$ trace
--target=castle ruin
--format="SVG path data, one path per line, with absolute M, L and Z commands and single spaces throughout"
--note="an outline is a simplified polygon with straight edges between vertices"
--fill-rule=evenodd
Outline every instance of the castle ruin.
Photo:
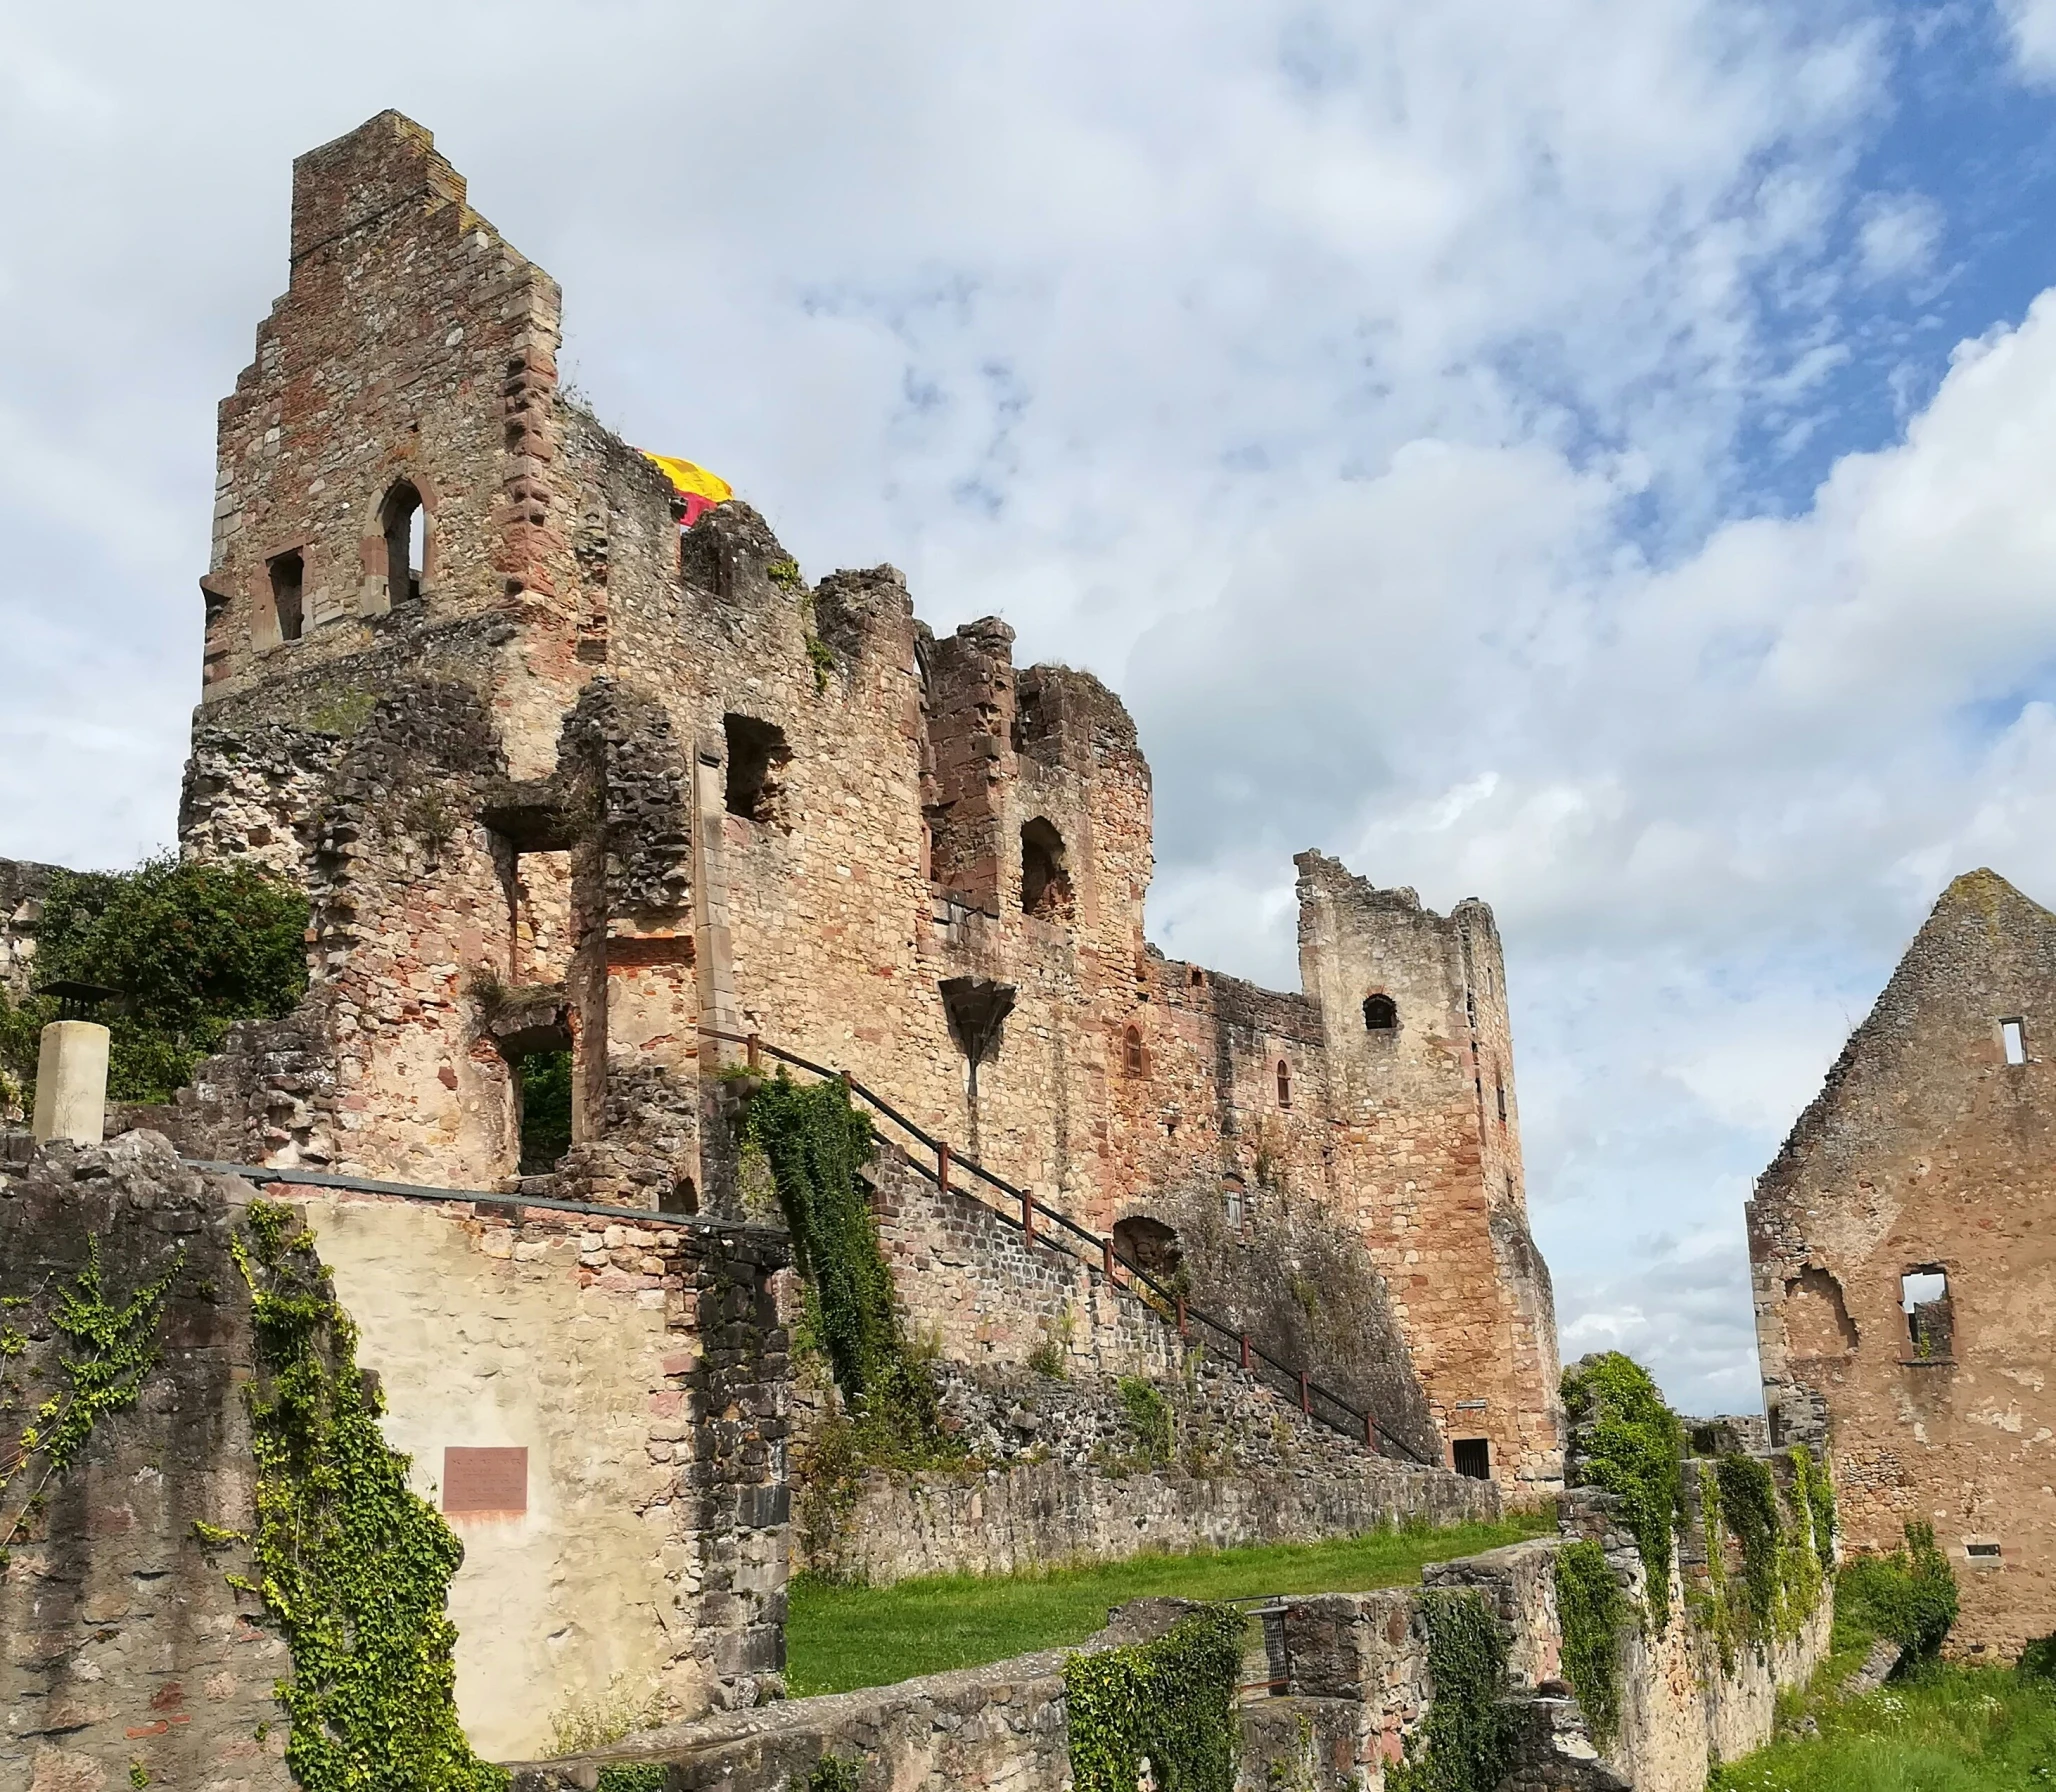
M 1958 877 L 1942 895 L 1871 1011 L 1756 1187 L 1747 1218 L 1766 1412 L 1776 1441 L 1830 1446 L 1845 1536 L 1853 1549 L 1891 1551 L 1909 1520 L 1930 1523 L 1958 1572 L 1963 1606 L 1950 1647 L 1973 1657 L 2013 1658 L 2029 1640 L 2056 1632 L 2056 1507 L 2049 1450 L 2056 1433 L 2056 1242 L 2056 1100 L 2050 1092 L 2047 1030 L 2056 1011 L 2056 917 L 1987 869 Z

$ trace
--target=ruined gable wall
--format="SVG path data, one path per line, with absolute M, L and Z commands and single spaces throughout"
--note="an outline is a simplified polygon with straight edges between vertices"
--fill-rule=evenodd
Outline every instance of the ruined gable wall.
M 2056 918 L 1987 870 L 1952 882 L 1749 1203 L 1749 1235 L 1765 1396 L 1782 1437 L 1831 1439 L 1845 1538 L 1857 1549 L 1894 1548 L 1907 1518 L 1930 1519 L 1958 1574 L 1963 1600 L 1952 1648 L 2007 1653 L 2056 1628 L 2056 1522 L 2050 1514 L 2052 1336 L 2056 1327 L 2056 1093 L 2047 1052 L 2056 1026 Z M 1953 1350 L 1921 1356 L 1902 1306 L 1901 1274 L 1928 1263 L 1945 1269 L 1953 1315 Z M 1999 1022 L 2024 1017 L 2029 1062 L 2005 1064 Z M 1971 1542 L 1999 1544 L 1998 1558 L 1968 1556 Z

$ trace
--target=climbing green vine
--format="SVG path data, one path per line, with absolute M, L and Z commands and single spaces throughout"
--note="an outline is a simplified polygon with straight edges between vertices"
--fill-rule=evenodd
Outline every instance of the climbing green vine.
M 378 1423 L 383 1400 L 355 1365 L 356 1327 L 337 1303 L 309 1233 L 286 1207 L 253 1201 L 230 1249 L 252 1292 L 258 1375 L 246 1391 L 257 1471 L 256 1530 L 248 1540 L 256 1578 L 232 1577 L 259 1597 L 290 1650 L 293 1676 L 275 1689 L 292 1722 L 285 1760 L 297 1785 L 309 1792 L 365 1792 L 369 1788 L 406 1787 L 412 1792 L 503 1792 L 508 1775 L 474 1756 L 456 1717 L 452 1655 L 456 1633 L 445 1612 L 448 1585 L 462 1559 L 462 1545 L 435 1511 L 408 1487 L 409 1458 L 386 1445 Z
M 1513 1720 L 1504 1703 L 1508 1658 L 1507 1641 L 1478 1591 L 1430 1591 L 1422 1596 L 1421 1612 L 1428 1632 L 1428 1661 L 1434 1694 L 1426 1715 L 1408 1745 L 1406 1760 L 1386 1772 L 1387 1792 L 1496 1792 L 1512 1763 L 1515 1739 Z
M 806 1291 L 805 1330 L 826 1354 L 837 1386 L 854 1413 L 906 1443 L 933 1439 L 937 1428 L 936 1393 L 928 1372 L 909 1344 L 859 1172 L 875 1148 L 870 1122 L 853 1108 L 840 1081 L 801 1085 L 782 1073 L 758 1087 L 750 1099 L 745 1126 L 747 1141 L 764 1151 Z
M 0 1328 L 0 1412 L 29 1414 L 0 1459 L 0 1568 L 6 1564 L 8 1546 L 25 1539 L 29 1522 L 42 1510 L 49 1485 L 69 1471 L 100 1419 L 132 1407 L 160 1356 L 159 1324 L 168 1291 L 185 1258 L 183 1246 L 174 1251 L 160 1273 L 126 1300 L 110 1299 L 105 1289 L 98 1236 L 88 1238 L 86 1261 L 69 1285 L 59 1288 L 45 1330 L 30 1319 L 30 1331 L 12 1322 Z M 10 1312 L 32 1307 L 38 1295 L 9 1299 Z M 46 1346 L 31 1359 L 32 1331 L 41 1332 Z
M 1621 1632 L 1634 1620 L 1629 1604 L 1598 1540 L 1584 1539 L 1563 1545 L 1555 1559 L 1554 1574 L 1565 1671 L 1596 1739 L 1605 1744 L 1617 1733 L 1619 1717 L 1619 1645 Z
M 1245 1615 L 1230 1606 L 1204 1606 L 1152 1641 L 1066 1659 L 1064 1671 L 1070 1761 L 1075 1792 L 1134 1792 L 1145 1756 L 1161 1792 L 1232 1792 L 1235 1777 L 1236 1697 Z
M 1577 1451 L 1584 1482 L 1617 1496 L 1624 1521 L 1634 1536 L 1646 1573 L 1645 1605 L 1651 1627 L 1659 1632 L 1668 1624 L 1675 1529 L 1682 1513 L 1683 1428 L 1646 1372 L 1623 1353 L 1607 1353 L 1586 1359 L 1563 1373 L 1561 1390 L 1567 1414 L 1578 1430 Z

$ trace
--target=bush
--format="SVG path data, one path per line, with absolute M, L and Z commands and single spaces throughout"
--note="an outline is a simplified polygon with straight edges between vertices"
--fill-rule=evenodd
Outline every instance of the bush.
M 1837 1580 L 1838 1620 L 1899 1642 L 1914 1662 L 1935 1659 L 1958 1612 L 1958 1591 L 1953 1572 L 1936 1543 L 1931 1524 L 1910 1520 L 1905 1527 L 1906 1546 L 1886 1557 L 1854 1557 L 1843 1565 Z
M 1127 1792 L 1139 1782 L 1141 1760 L 1148 1758 L 1154 1783 L 1170 1792 L 1233 1792 L 1236 1735 L 1235 1706 L 1245 1615 L 1231 1606 L 1208 1606 L 1186 1617 L 1155 1641 L 1068 1658 L 1064 1670 L 1070 1758 L 1076 1792 Z
M 2028 1642 L 2018 1664 L 2018 1672 L 2023 1679 L 2056 1683 L 2056 1633 Z
M 1685 1451 L 1684 1430 L 1646 1371 L 1623 1353 L 1604 1353 L 1565 1370 L 1560 1387 L 1568 1418 L 1582 1429 L 1578 1441 L 1584 1481 L 1618 1497 L 1624 1522 L 1634 1535 L 1646 1573 L 1646 1601 L 1652 1626 L 1660 1632 L 1668 1622 L 1675 1529 L 1682 1513 L 1682 1461 Z
M 73 980 L 99 984 L 120 992 L 102 1016 L 111 1031 L 109 1093 L 116 1100 L 161 1101 L 190 1080 L 198 1061 L 219 1048 L 229 1027 L 239 1020 L 282 1017 L 295 1007 L 307 987 L 305 935 L 309 915 L 304 896 L 259 866 L 182 863 L 166 855 L 121 873 L 60 873 L 53 880 L 36 927 L 38 983 Z M 57 1012 L 55 1002 L 38 999 L 16 1006 L 0 1003 L 0 1073 L 31 1099 L 39 1031 Z

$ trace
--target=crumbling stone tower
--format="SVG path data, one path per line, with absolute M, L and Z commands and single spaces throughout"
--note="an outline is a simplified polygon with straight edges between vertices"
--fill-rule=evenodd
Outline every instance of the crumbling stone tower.
M 756 1033 L 859 1075 L 918 1121 L 1085 1222 L 1183 1263 L 1195 1289 L 1262 1339 L 1290 1334 L 1317 1372 L 1384 1412 L 1426 1410 L 1469 1471 L 1546 1486 L 1559 1477 L 1549 1282 L 1526 1231 L 1503 971 L 1489 911 L 1473 901 L 1445 920 L 1312 854 L 1300 861 L 1305 994 L 1282 995 L 1160 957 L 1142 934 L 1152 864 L 1150 772 L 1120 699 L 1084 672 L 1013 665 L 1011 629 L 990 617 L 934 637 L 889 566 L 807 581 L 755 510 L 731 501 L 681 530 L 683 504 L 661 471 L 558 389 L 558 290 L 476 214 L 425 130 L 389 112 L 295 165 L 291 286 L 260 329 L 256 359 L 223 407 L 204 682 L 180 824 L 188 854 L 259 857 L 308 889 L 314 988 L 293 1020 L 247 1031 L 184 1098 L 178 1123 L 192 1148 L 459 1187 L 499 1185 L 517 1171 L 522 1059 L 567 1048 L 574 1055 L 573 1147 L 554 1172 L 561 1191 L 680 1211 L 732 1202 L 715 1033 Z

